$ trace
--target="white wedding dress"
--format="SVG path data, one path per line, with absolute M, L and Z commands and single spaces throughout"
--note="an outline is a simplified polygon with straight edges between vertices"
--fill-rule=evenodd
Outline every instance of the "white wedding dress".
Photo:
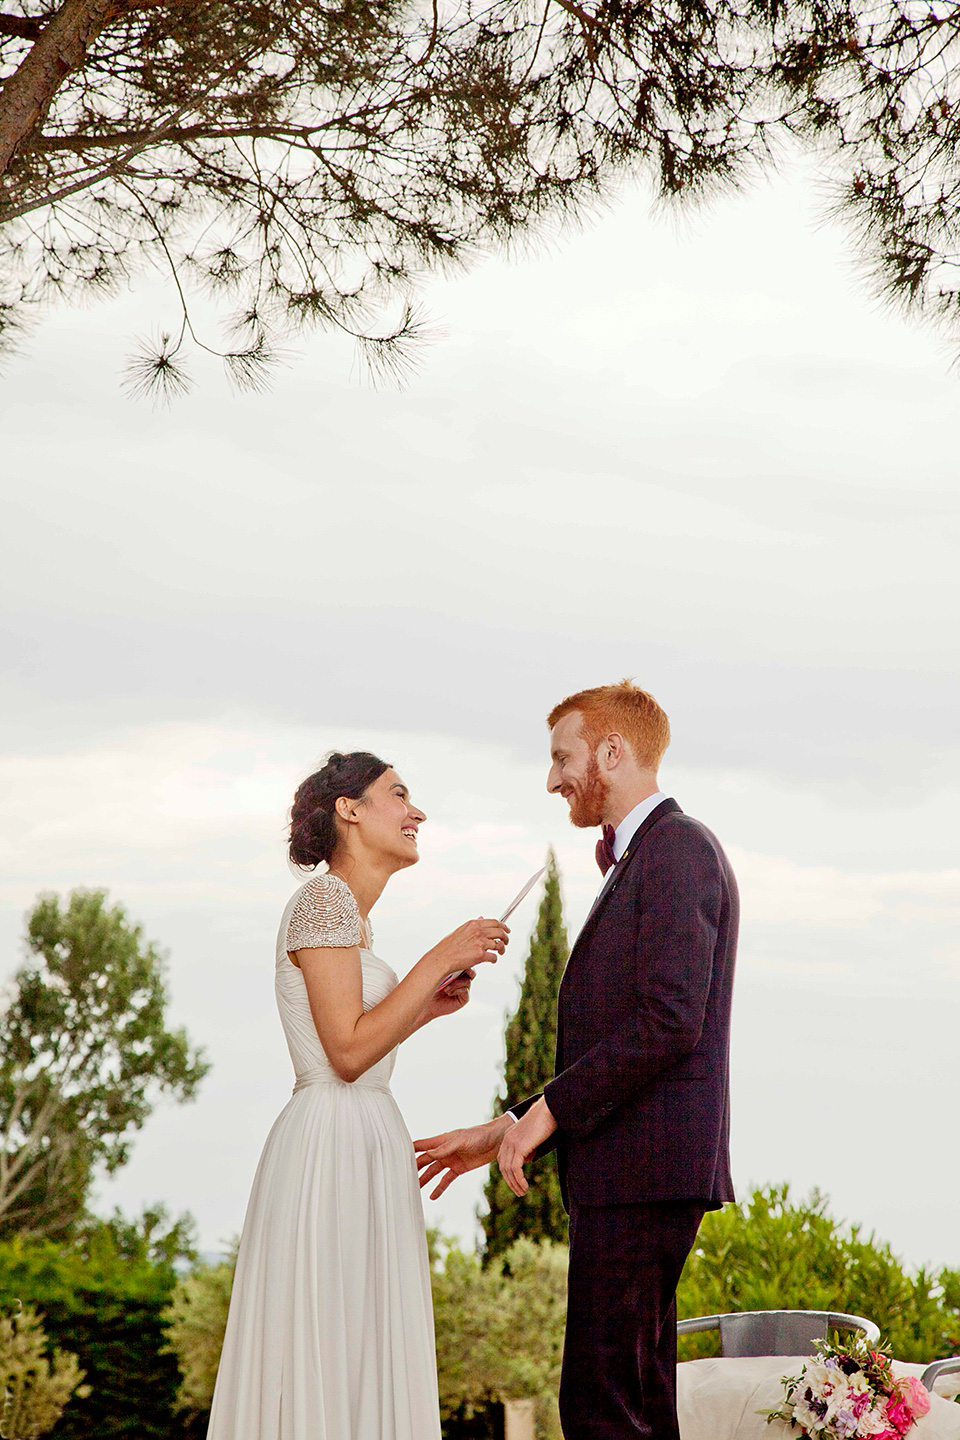
M 352 892 L 340 879 L 323 874 L 311 879 L 295 893 L 284 912 L 277 941 L 276 997 L 296 1076 L 293 1096 L 270 1131 L 255 1178 L 243 1231 L 207 1440 L 440 1440 L 434 1329 L 425 1231 L 412 1143 L 390 1088 L 395 1049 L 353 1083 L 342 1082 L 328 1061 L 315 1030 L 302 973 L 288 958 L 287 949 L 360 944 L 364 1010 L 384 999 L 398 982 L 394 971 L 371 951 Z

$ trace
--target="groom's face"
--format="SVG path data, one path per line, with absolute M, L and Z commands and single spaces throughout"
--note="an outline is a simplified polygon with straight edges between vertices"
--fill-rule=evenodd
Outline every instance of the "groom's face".
M 562 794 L 569 806 L 571 823 L 580 828 L 596 827 L 602 823 L 608 802 L 608 784 L 599 767 L 594 749 L 583 736 L 581 713 L 574 711 L 561 717 L 551 732 L 551 765 L 547 784 L 549 792 Z

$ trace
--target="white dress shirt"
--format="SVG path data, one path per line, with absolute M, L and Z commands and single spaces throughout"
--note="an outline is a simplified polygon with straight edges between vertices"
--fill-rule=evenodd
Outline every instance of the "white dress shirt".
M 633 837 L 643 822 L 661 802 L 668 797 L 662 792 L 658 791 L 643 800 L 628 813 L 616 828 L 614 836 L 613 847 L 615 862 L 619 862 Z M 604 884 L 610 871 L 604 873 Z

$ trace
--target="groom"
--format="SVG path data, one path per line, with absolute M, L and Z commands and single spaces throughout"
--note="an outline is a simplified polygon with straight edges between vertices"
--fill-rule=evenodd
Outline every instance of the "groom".
M 548 718 L 552 744 L 548 789 L 566 799 L 575 827 L 603 827 L 596 854 L 605 879 L 573 949 L 559 990 L 556 1071 L 541 1095 L 524 1099 L 487 1124 L 416 1142 L 422 1186 L 439 1176 L 434 1198 L 459 1174 L 497 1158 L 504 1177 L 518 1197 L 528 1190 L 523 1165 L 554 1147 L 571 1230 L 567 1323 L 560 1391 L 560 1412 L 565 1440 L 680 1440 L 676 1408 L 676 1287 L 704 1213 L 734 1198 L 729 1166 L 729 1027 L 738 917 L 737 888 L 729 863 L 714 835 L 658 790 L 657 768 L 669 741 L 668 717 L 649 694 L 627 682 L 578 692 L 557 705 Z

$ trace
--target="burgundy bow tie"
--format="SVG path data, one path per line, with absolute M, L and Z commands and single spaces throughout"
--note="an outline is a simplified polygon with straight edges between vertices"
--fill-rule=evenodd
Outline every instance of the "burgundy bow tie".
M 610 825 L 602 825 L 602 837 L 596 844 L 596 861 L 604 876 L 616 862 L 614 850 L 615 828 Z

